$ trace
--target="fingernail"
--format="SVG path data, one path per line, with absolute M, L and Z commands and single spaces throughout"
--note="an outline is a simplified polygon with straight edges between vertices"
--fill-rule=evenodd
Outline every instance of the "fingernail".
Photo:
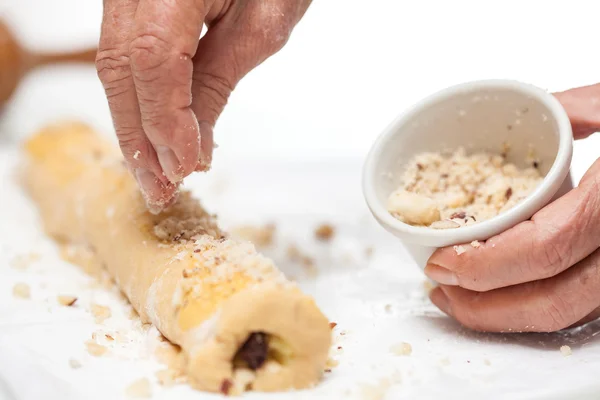
M 441 287 L 437 287 L 431 291 L 429 296 L 432 303 L 442 311 L 446 314 L 452 316 L 452 310 L 450 300 L 444 292 Z
M 459 284 L 458 278 L 456 274 L 448 269 L 442 267 L 434 264 L 427 264 L 424 271 L 427 276 L 431 279 L 441 284 L 445 285 L 458 286 Z
M 159 162 L 166 176 L 170 182 L 175 183 L 179 183 L 183 178 L 183 173 L 181 165 L 178 158 L 175 154 L 169 147 L 165 146 L 156 146 L 156 150 Z
M 155 198 L 159 197 L 162 191 L 162 186 L 159 180 L 155 174 L 148 170 L 144 168 L 135 169 L 135 176 L 139 186 L 146 199 L 151 198 Z
M 213 138 L 213 127 L 208 123 L 204 121 L 199 122 L 200 138 L 200 154 L 198 164 L 195 171 L 198 172 L 205 172 L 211 169 L 213 148 L 215 148 Z

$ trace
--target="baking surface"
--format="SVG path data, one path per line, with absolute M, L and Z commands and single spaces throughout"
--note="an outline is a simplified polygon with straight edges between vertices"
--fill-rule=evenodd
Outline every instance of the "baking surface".
M 362 158 L 377 135 L 396 114 L 422 97 L 445 86 L 468 80 L 493 77 L 520 79 L 555 91 L 596 81 L 598 53 L 588 54 L 596 43 L 595 14 L 546 5 L 541 19 L 538 4 L 507 0 L 494 19 L 472 18 L 465 10 L 481 10 L 479 1 L 437 2 L 437 13 L 431 14 L 432 2 L 371 2 L 378 15 L 377 22 L 364 31 L 357 28 L 365 22 L 363 2 L 332 0 L 314 3 L 283 52 L 250 75 L 238 86 L 217 128 L 215 170 L 206 176 L 196 175 L 186 183 L 209 209 L 219 214 L 225 227 L 246 223 L 276 223 L 278 233 L 275 248 L 267 251 L 288 275 L 297 279 L 305 291 L 314 295 L 328 318 L 337 323 L 332 358 L 340 362 L 313 391 L 277 395 L 249 394 L 247 399 L 363 399 L 496 398 L 527 399 L 598 398 L 600 382 L 588 378 L 600 365 L 599 323 L 572 332 L 544 335 L 491 335 L 470 333 L 442 315 L 428 302 L 423 287 L 424 277 L 399 244 L 372 221 L 359 191 Z M 133 380 L 149 377 L 155 399 L 211 399 L 219 396 L 197 393 L 185 385 L 164 389 L 157 385 L 154 372 L 162 368 L 153 355 L 158 332 L 128 319 L 129 308 L 115 291 L 106 291 L 74 266 L 62 261 L 54 244 L 42 233 L 35 209 L 17 184 L 18 145 L 31 131 L 56 118 L 77 117 L 109 133 L 111 121 L 99 81 L 91 67 L 41 70 L 28 77 L 0 118 L 0 399 L 120 399 Z M 100 1 L 87 8 L 79 0 L 8 0 L 10 15 L 25 43 L 36 49 L 86 44 L 95 41 L 99 24 Z M 600 136 L 575 144 L 573 171 L 577 180 L 598 156 Z M 124 340 L 107 343 L 111 353 L 98 359 L 87 354 L 84 343 L 94 333 L 123 334 Z M 286 250 L 291 243 L 316 260 L 314 270 L 288 260 Z M 314 241 L 313 230 L 323 221 L 333 224 L 338 232 L 330 244 Z M 98 326 L 89 310 L 91 302 L 110 306 L 113 316 Z M 31 300 L 16 299 L 12 294 L 13 286 L 20 281 L 30 286 Z M 569 48 L 570 54 L 586 54 L 586 62 L 577 63 L 556 54 L 556 48 Z M 75 307 L 59 306 L 56 295 L 77 295 Z M 532 47 L 529 31 L 545 32 L 547 38 Z M 411 343 L 412 355 L 398 355 L 395 346 L 403 342 Z M 565 358 L 558 349 L 569 344 L 574 354 Z M 334 22 L 340 25 L 325 37 L 322 28 Z M 68 365 L 72 357 L 83 365 L 75 370 Z M 425 33 L 437 25 L 444 35 Z M 455 18 L 446 18 L 455 9 L 463 10 Z M 28 12 L 35 4 L 38 14 Z M 75 16 L 73 25 L 64 21 Z M 75 31 L 81 34 L 69 42 Z M 557 24 L 561 29 L 546 29 Z
M 545 335 L 487 335 L 468 332 L 436 311 L 426 299 L 423 277 L 397 242 L 378 227 L 367 213 L 358 186 L 360 162 L 351 159 L 334 163 L 287 164 L 279 162 L 231 162 L 206 177 L 196 176 L 188 184 L 212 211 L 218 210 L 226 228 L 243 223 L 276 223 L 277 233 L 273 249 L 265 252 L 274 258 L 287 275 L 296 279 L 305 291 L 313 295 L 328 317 L 337 323 L 332 358 L 340 362 L 313 391 L 269 396 L 284 399 L 321 398 L 391 399 L 400 398 L 429 398 L 437 395 L 484 396 L 494 398 L 490 390 L 513 393 L 515 398 L 547 398 L 551 394 L 557 398 L 579 392 L 591 394 L 600 392 L 600 383 L 588 382 L 589 370 L 600 366 L 600 343 L 592 326 L 569 333 Z M 126 387 L 138 378 L 148 377 L 153 385 L 154 398 L 200 399 L 215 397 L 195 392 L 185 385 L 165 389 L 156 384 L 155 372 L 162 368 L 153 355 L 158 332 L 128 319 L 129 308 L 116 292 L 103 289 L 75 267 L 61 260 L 53 243 L 41 233 L 35 209 L 15 181 L 16 148 L 3 148 L 0 155 L 0 175 L 4 188 L 0 213 L 0 270 L 3 277 L 0 281 L 0 374 L 4 385 L 16 399 L 43 399 L 121 398 Z M 94 332 L 128 338 L 123 342 L 106 342 L 110 354 L 97 358 L 86 353 L 84 344 Z M 314 239 L 314 229 L 322 222 L 331 223 L 337 230 L 331 243 L 321 243 Z M 286 250 L 291 244 L 316 261 L 313 269 L 288 260 Z M 89 309 L 92 302 L 111 307 L 112 317 L 97 325 Z M 30 301 L 12 296 L 13 284 L 27 282 L 31 291 Z M 79 297 L 74 307 L 60 306 L 55 298 L 59 295 L 73 295 Z M 412 355 L 399 355 L 395 347 L 403 342 L 412 344 Z M 568 344 L 574 353 L 566 358 L 558 349 Z M 83 366 L 74 370 L 68 365 L 71 358 L 78 360 Z M 262 394 L 250 394 L 248 398 L 269 398 Z

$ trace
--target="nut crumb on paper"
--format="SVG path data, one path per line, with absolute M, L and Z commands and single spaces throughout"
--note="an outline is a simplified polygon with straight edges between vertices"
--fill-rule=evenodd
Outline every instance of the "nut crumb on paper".
M 276 226 L 273 224 L 267 224 L 262 226 L 244 225 L 235 227 L 231 230 L 231 234 L 239 238 L 240 239 L 249 241 L 259 248 L 265 248 L 271 246 L 274 242 L 274 238 L 276 231 Z
M 64 306 L 65 306 L 69 307 L 74 305 L 77 300 L 77 297 L 73 296 L 58 295 L 57 298 L 58 303 Z
M 91 311 L 95 319 L 95 322 L 99 324 L 103 323 L 106 319 L 110 318 L 112 314 L 110 309 L 109 307 L 96 304 L 91 304 Z
M 70 359 L 69 360 L 69 366 L 73 369 L 78 369 L 82 367 L 82 364 L 77 360 L 72 358 Z
M 132 383 L 126 388 L 125 393 L 128 397 L 133 398 L 151 398 L 152 394 L 150 383 L 147 378 L 142 378 L 137 380 Z
M 16 269 L 23 270 L 27 269 L 31 264 L 41 259 L 41 255 L 33 252 L 31 253 L 19 255 L 10 261 L 10 266 Z
M 491 361 L 488 359 L 484 359 L 484 364 L 487 366 L 491 366 Z
M 466 252 L 466 250 L 463 246 L 459 245 L 456 245 L 452 247 L 456 253 L 456 254 L 460 256 L 462 254 Z
M 30 299 L 31 297 L 30 288 L 28 284 L 20 282 L 21 283 L 17 283 L 13 286 L 12 293 L 14 297 L 22 299 Z
M 335 322 L 330 322 L 329 325 L 330 329 L 334 330 L 333 329 L 337 326 L 337 323 Z
M 387 210 L 397 219 L 408 224 L 436 229 L 454 229 L 472 225 L 489 219 L 513 207 L 527 197 L 541 182 L 543 178 L 538 168 L 539 162 L 525 160 L 526 164 L 533 166 L 522 169 L 506 161 L 506 145 L 500 154 L 481 152 L 468 154 L 463 147 L 451 152 L 427 152 L 416 155 L 406 166 L 400 187 L 388 196 Z
M 449 366 L 451 363 L 450 359 L 448 357 L 444 357 L 446 358 L 443 358 L 439 361 L 440 365 L 445 366 Z
M 392 385 L 392 383 L 389 378 L 385 378 L 380 380 L 377 384 L 362 384 L 360 389 L 361 395 L 361 400 L 382 400 L 385 398 L 388 391 Z
M 91 355 L 96 357 L 100 357 L 106 354 L 108 350 L 105 346 L 99 344 L 93 340 L 89 340 L 85 342 L 87 352 Z
M 412 347 L 409 343 L 403 342 L 396 344 L 391 347 L 391 352 L 399 356 L 407 356 L 412 354 Z
M 315 230 L 315 236 L 318 240 L 323 241 L 329 241 L 334 237 L 335 233 L 335 229 L 332 225 L 328 224 L 320 224 Z
M 567 345 L 564 345 L 560 347 L 560 351 L 562 354 L 562 355 L 566 357 L 572 355 L 572 351 L 571 347 Z

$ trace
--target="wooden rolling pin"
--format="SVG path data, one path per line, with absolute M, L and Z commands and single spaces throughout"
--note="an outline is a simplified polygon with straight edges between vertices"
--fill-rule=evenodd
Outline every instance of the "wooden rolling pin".
M 0 20 L 0 107 L 8 101 L 22 79 L 28 72 L 37 67 L 50 64 L 68 62 L 79 62 L 90 63 L 94 61 L 97 52 L 96 48 L 91 48 L 80 51 L 55 53 L 39 53 L 29 51 L 19 44 L 7 26 Z

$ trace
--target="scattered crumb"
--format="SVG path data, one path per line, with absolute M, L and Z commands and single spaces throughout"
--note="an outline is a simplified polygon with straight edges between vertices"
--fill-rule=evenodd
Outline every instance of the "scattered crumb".
M 73 306 L 77 300 L 77 297 L 71 296 L 65 296 L 59 295 L 57 298 L 59 304 L 66 306 Z
M 564 345 L 560 347 L 560 351 L 562 354 L 562 355 L 566 357 L 572 355 L 572 350 L 569 345 Z
M 403 342 L 396 344 L 391 347 L 391 352 L 399 356 L 407 356 L 412 354 L 412 347 L 409 343 Z
M 168 368 L 168 369 L 161 370 L 156 372 L 155 375 L 160 385 L 168 387 L 172 386 L 176 384 L 179 372 L 173 369 Z
M 135 398 L 150 398 L 152 394 L 149 380 L 146 378 L 142 378 L 135 381 L 130 385 L 126 388 L 125 393 L 128 397 Z
M 113 336 L 109 334 L 106 334 L 104 335 L 106 340 L 109 341 L 114 341 L 114 337 Z
M 232 235 L 237 237 L 241 239 L 249 241 L 259 248 L 264 248 L 268 247 L 273 244 L 274 240 L 274 235 L 276 231 L 276 226 L 273 224 L 267 224 L 263 226 L 256 226 L 246 225 L 235 227 L 231 230 Z
M 442 366 L 447 366 L 451 364 L 451 362 L 449 358 L 448 357 L 444 357 L 446 358 L 443 358 L 439 361 Z
M 457 245 L 453 246 L 453 247 L 457 255 L 460 255 L 466 252 L 465 248 L 462 246 L 461 245 L 455 246 Z
M 362 384 L 360 392 L 361 392 L 361 399 L 366 400 L 383 400 L 392 384 L 388 378 L 382 380 L 376 384 Z
M 69 366 L 73 369 L 78 369 L 82 367 L 82 364 L 77 360 L 72 358 L 70 359 L 69 360 Z
M 85 343 L 87 351 L 90 355 L 97 357 L 103 356 L 108 350 L 106 347 L 97 343 L 93 340 L 89 340 L 85 342 Z
M 486 366 L 490 366 L 491 365 L 491 361 L 488 359 L 484 359 L 484 363 Z
M 335 322 L 331 322 L 329 323 L 330 329 L 334 329 L 337 325 L 337 323 Z
M 328 358 L 326 362 L 326 368 L 331 369 L 339 365 L 339 361 L 332 358 Z
M 95 319 L 95 322 L 99 324 L 103 323 L 105 320 L 111 317 L 111 311 L 108 307 L 96 304 L 92 304 L 91 307 L 91 311 Z
M 314 269 L 316 274 L 315 262 L 312 257 L 304 253 L 295 245 L 291 244 L 287 249 L 287 256 L 291 261 L 300 263 L 309 270 Z
M 387 313 L 391 313 L 392 309 L 392 305 L 390 304 L 386 304 L 384 308 L 385 312 Z
M 20 255 L 11 260 L 10 264 L 13 268 L 22 270 L 26 269 L 33 263 L 39 260 L 42 257 L 37 253 L 29 253 L 27 254 Z
M 334 237 L 335 233 L 335 229 L 332 225 L 328 224 L 322 224 L 316 228 L 315 233 L 316 238 L 321 241 L 329 241 Z
M 135 160 L 139 160 L 141 153 L 138 149 L 134 154 L 133 157 Z
M 30 299 L 31 296 L 30 291 L 30 286 L 25 283 L 16 283 L 13 287 L 12 292 L 13 296 L 17 298 L 26 299 Z
M 374 252 L 374 248 L 370 246 L 366 248 L 365 249 L 365 256 L 368 258 L 372 257 L 372 256 Z
M 481 245 L 481 243 L 479 241 L 475 240 L 471 242 L 471 246 L 475 248 L 479 248 Z

